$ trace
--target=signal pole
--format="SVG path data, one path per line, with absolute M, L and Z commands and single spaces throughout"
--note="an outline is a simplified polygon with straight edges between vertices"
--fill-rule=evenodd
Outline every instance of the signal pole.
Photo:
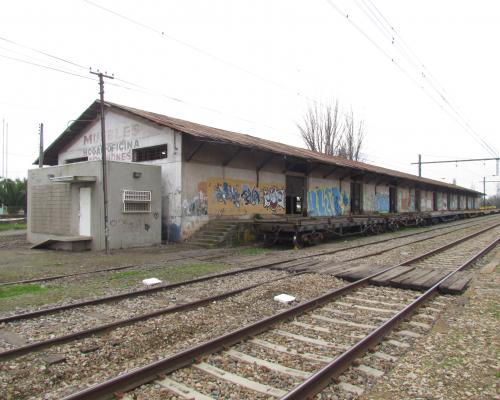
M 102 170 L 104 211 L 105 245 L 106 254 L 110 255 L 109 240 L 108 208 L 108 198 L 107 175 L 107 163 L 106 148 L 105 125 L 105 118 L 104 114 L 105 110 L 104 99 L 104 78 L 114 79 L 114 75 L 110 76 L 105 73 L 100 72 L 99 70 L 95 71 L 90 70 L 90 73 L 99 76 L 100 98 L 100 108 L 101 130 L 101 140 Z
M 43 166 L 43 155 L 44 157 L 43 150 L 43 130 L 44 126 L 43 123 L 40 123 L 39 128 L 39 168 L 42 168 Z

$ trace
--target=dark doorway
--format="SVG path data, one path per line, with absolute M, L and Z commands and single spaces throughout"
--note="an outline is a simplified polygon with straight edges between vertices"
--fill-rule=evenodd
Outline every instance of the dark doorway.
M 415 210 L 416 212 L 420 212 L 421 210 L 421 194 L 420 190 L 415 190 Z
M 362 212 L 362 187 L 360 182 L 351 182 L 350 192 L 351 198 L 351 213 L 354 214 L 361 214 Z
M 451 208 L 451 194 L 449 193 L 447 193 L 447 210 L 450 210 Z
M 397 211 L 397 188 L 393 186 L 389 187 L 389 212 L 392 213 L 396 213 Z
M 295 176 L 290 176 L 286 175 L 286 214 L 297 214 L 302 215 L 306 212 L 305 195 L 305 177 Z
M 438 205 L 437 192 L 434 191 L 433 194 L 433 211 L 437 211 L 438 209 Z

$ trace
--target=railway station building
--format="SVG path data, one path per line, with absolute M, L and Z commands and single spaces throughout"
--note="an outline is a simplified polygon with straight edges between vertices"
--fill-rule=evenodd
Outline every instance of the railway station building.
M 478 208 L 481 192 L 364 163 L 331 156 L 239 133 L 231 132 L 113 103 L 105 102 L 107 157 L 116 175 L 111 175 L 110 196 L 118 205 L 109 226 L 125 220 L 127 234 L 151 238 L 140 244 L 185 240 L 211 219 L 221 218 L 242 219 L 277 217 L 284 215 L 298 215 L 314 217 L 471 210 Z M 69 210 L 66 232 L 63 223 L 57 234 L 79 236 L 83 222 L 74 216 L 82 214 L 80 197 L 90 195 L 96 205 L 102 203 L 101 178 L 94 164 L 101 159 L 100 102 L 95 101 L 44 151 L 44 164 L 52 167 L 29 170 L 28 239 L 34 242 L 54 233 L 50 221 L 39 222 L 51 213 L 46 207 L 61 208 L 60 200 Z M 44 201 L 52 186 L 65 184 L 67 195 L 50 202 Z M 102 239 L 94 240 L 104 229 L 97 220 L 89 233 L 96 243 L 92 248 L 100 250 Z M 134 201 L 139 192 L 150 193 L 150 203 L 146 205 Z M 131 241 L 117 241 L 112 247 L 128 247 Z M 97 205 L 87 213 L 103 213 Z M 82 176 L 92 181 L 82 186 Z M 68 168 L 78 168 L 77 172 L 69 172 Z

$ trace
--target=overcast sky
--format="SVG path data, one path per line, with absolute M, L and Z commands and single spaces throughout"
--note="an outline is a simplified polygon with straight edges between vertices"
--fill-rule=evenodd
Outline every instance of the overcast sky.
M 0 1 L 0 115 L 9 125 L 8 158 L 8 178 L 24 177 L 38 153 L 38 123 L 44 122 L 46 147 L 98 97 L 97 78 L 88 73 L 88 66 L 112 73 L 118 78 L 106 84 L 107 100 L 221 128 L 266 138 L 303 147 L 296 125 L 311 102 L 330 103 L 336 98 L 345 110 L 352 109 L 357 118 L 364 120 L 366 137 L 363 154 L 367 162 L 416 174 L 417 155 L 421 153 L 424 161 L 492 157 L 500 147 L 497 121 L 500 87 L 500 53 L 497 48 L 500 35 L 500 4 L 495 0 L 462 1 L 346 0 L 168 0 L 164 1 L 61 0 Z M 482 190 L 482 179 L 497 180 L 494 161 L 460 164 L 432 164 L 423 166 L 423 176 Z M 17 61 L 22 60 L 80 75 L 76 76 Z M 72 64 L 31 51 L 27 47 L 64 59 Z M 489 183 L 486 188 L 489 195 L 496 193 L 497 183 Z

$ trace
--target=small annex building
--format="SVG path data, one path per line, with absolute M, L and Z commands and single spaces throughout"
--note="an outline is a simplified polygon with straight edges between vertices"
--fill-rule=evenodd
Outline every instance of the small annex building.
M 219 217 L 242 218 L 271 215 L 296 214 L 307 216 L 341 216 L 363 214 L 403 213 L 474 209 L 479 206 L 479 192 L 454 185 L 368 164 L 322 154 L 272 141 L 219 129 L 109 102 L 105 102 L 107 153 L 111 168 L 124 168 L 127 172 L 109 180 L 114 181 L 109 196 L 117 196 L 117 210 L 123 210 L 123 190 L 143 190 L 158 194 L 158 200 L 152 201 L 151 209 L 134 215 L 143 219 L 137 226 L 149 225 L 151 236 L 158 226 L 157 240 L 180 241 L 187 239 L 210 219 Z M 96 161 L 101 159 L 99 101 L 95 101 L 44 151 L 44 163 L 52 167 L 29 171 L 29 240 L 36 238 L 37 192 L 32 190 L 40 181 L 49 182 L 47 176 L 98 176 Z M 87 183 L 96 198 L 100 197 L 98 184 Z M 51 173 L 51 168 L 71 168 L 63 173 Z M 133 172 L 142 172 L 142 179 L 132 179 Z M 144 177 L 158 173 L 160 179 Z M 142 168 L 155 165 L 158 171 Z M 128 246 L 126 240 L 117 247 Z

